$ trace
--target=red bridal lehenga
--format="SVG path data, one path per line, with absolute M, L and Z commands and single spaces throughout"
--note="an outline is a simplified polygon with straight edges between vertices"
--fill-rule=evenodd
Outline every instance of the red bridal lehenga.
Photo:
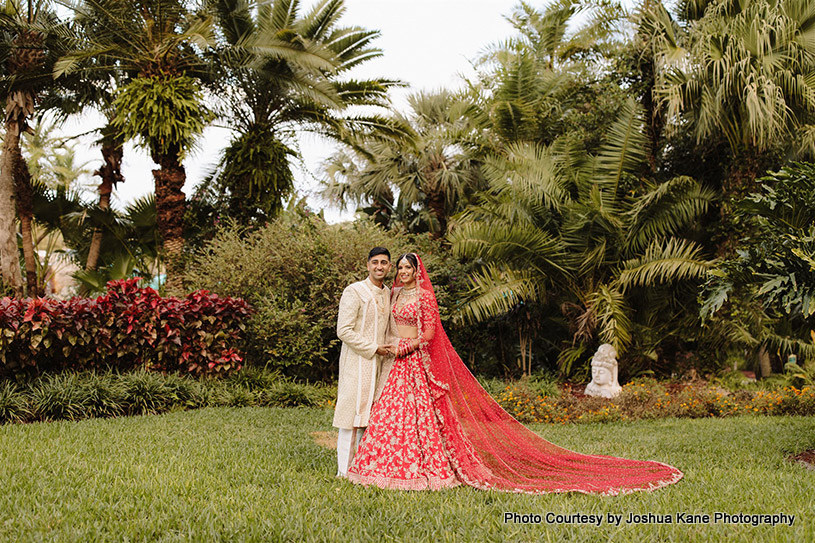
M 418 326 L 420 347 L 406 356 L 396 358 L 379 401 L 373 406 L 369 423 L 348 473 L 348 479 L 355 483 L 388 489 L 437 490 L 465 484 L 476 488 L 535 494 L 542 493 L 575 492 L 609 495 L 656 489 L 677 482 L 683 475 L 677 468 L 654 461 L 637 461 L 607 456 L 579 454 L 554 445 L 526 428 L 505 411 L 480 385 L 454 350 L 442 327 L 435 295 L 424 266 L 419 259 L 416 292 L 401 291 L 398 277 L 394 289 L 394 317 L 397 324 Z

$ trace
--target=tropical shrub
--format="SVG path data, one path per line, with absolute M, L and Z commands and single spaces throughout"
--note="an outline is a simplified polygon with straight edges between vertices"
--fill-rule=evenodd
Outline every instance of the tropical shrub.
M 250 302 L 255 312 L 247 322 L 246 337 L 246 359 L 252 363 L 303 378 L 329 379 L 335 377 L 340 345 L 335 332 L 340 295 L 346 286 L 367 276 L 366 263 L 368 251 L 375 246 L 388 246 L 394 261 L 402 252 L 418 252 L 426 266 L 433 282 L 445 327 L 463 358 L 467 361 L 469 352 L 478 350 L 489 351 L 486 334 L 476 327 L 457 328 L 457 305 L 469 287 L 467 276 L 469 268 L 454 259 L 442 245 L 426 236 L 417 236 L 387 231 L 367 221 L 330 226 L 319 216 L 302 207 L 289 210 L 263 228 L 250 231 L 228 224 L 192 260 L 186 271 L 185 279 L 189 287 L 204 289 L 226 296 L 239 297 Z
M 659 180 L 642 175 L 650 147 L 641 130 L 645 119 L 642 108 L 630 99 L 607 130 L 604 143 L 593 156 L 561 139 L 546 147 L 527 143 L 511 144 L 504 153 L 487 159 L 483 170 L 491 185 L 478 204 L 468 208 L 459 218 L 449 237 L 456 253 L 484 264 L 473 277 L 475 289 L 463 312 L 476 322 L 504 314 L 526 315 L 529 322 L 541 321 L 540 315 L 561 315 L 555 326 L 521 328 L 519 332 L 541 343 L 555 343 L 551 355 L 562 375 L 580 380 L 588 375 L 590 356 L 601 343 L 612 343 L 632 374 L 651 372 L 669 373 L 675 360 L 659 360 L 660 353 L 681 342 L 681 330 L 698 328 L 698 317 L 687 308 L 695 306 L 698 286 L 707 277 L 711 264 L 695 230 L 714 199 L 714 193 L 696 180 L 683 176 Z
M 90 371 L 49 374 L 21 383 L 9 381 L 0 382 L 0 424 L 8 423 L 99 418 L 119 416 L 158 414 L 170 411 L 192 409 L 211 406 L 226 407 L 332 407 L 336 397 L 336 386 L 330 385 L 296 383 L 281 377 L 279 372 L 250 368 L 245 372 L 237 372 L 225 378 L 196 378 L 190 375 L 164 374 L 139 370 L 122 373 L 111 371 L 100 372 Z
M 0 375 L 7 375 L 68 369 L 113 368 L 123 370 L 141 367 L 152 371 L 190 373 L 196 375 L 224 374 L 241 369 L 242 357 L 238 349 L 245 320 L 250 313 L 249 306 L 243 300 L 218 296 L 205 291 L 193 292 L 183 299 L 160 297 L 152 288 L 138 288 L 136 279 L 110 282 L 106 294 L 95 299 L 74 298 L 66 301 L 47 299 L 0 299 Z
M 736 217 L 748 233 L 739 240 L 734 255 L 722 261 L 706 285 L 701 312 L 721 338 L 718 349 L 723 352 L 740 350 L 776 352 L 783 361 L 790 354 L 796 354 L 800 360 L 815 360 L 815 205 L 815 164 L 794 163 L 761 179 L 758 192 L 751 194 L 738 205 Z
M 0 423 L 9 422 L 21 422 L 27 419 L 30 415 L 28 399 L 17 384 L 12 382 L 7 381 L 0 384 Z

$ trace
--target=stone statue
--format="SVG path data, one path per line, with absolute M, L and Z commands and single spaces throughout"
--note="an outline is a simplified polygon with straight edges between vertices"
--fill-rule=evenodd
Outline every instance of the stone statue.
M 592 381 L 587 385 L 584 393 L 588 396 L 597 396 L 607 398 L 612 398 L 620 394 L 621 388 L 618 382 L 618 364 L 616 360 L 617 353 L 613 346 L 609 344 L 603 344 L 598 349 L 592 359 Z

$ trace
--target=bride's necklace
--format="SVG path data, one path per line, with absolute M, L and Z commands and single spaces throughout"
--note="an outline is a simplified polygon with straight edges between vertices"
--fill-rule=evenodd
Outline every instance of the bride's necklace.
M 400 292 L 398 298 L 398 304 L 400 308 L 409 303 L 415 299 L 417 294 L 418 290 L 416 286 L 409 288 L 403 287 Z

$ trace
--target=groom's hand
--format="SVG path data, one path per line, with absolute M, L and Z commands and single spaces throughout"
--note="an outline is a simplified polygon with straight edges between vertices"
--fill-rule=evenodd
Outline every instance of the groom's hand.
M 381 356 L 385 356 L 392 355 L 395 350 L 394 346 L 390 344 L 384 344 L 386 345 L 381 345 L 377 347 L 376 354 Z

